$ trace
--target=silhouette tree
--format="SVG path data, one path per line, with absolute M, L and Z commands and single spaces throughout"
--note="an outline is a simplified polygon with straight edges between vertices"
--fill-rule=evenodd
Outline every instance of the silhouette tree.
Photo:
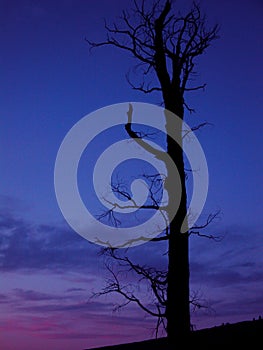
M 155 301 L 155 309 L 150 308 L 139 299 L 131 287 L 120 283 L 120 272 L 115 272 L 111 264 L 106 265 L 111 274 L 106 287 L 99 294 L 118 293 L 126 299 L 123 306 L 133 302 L 149 314 L 157 317 L 157 332 L 160 325 L 165 326 L 169 343 L 173 346 L 188 336 L 191 329 L 190 314 L 190 304 L 200 307 L 196 296 L 190 296 L 189 285 L 189 235 L 194 234 L 201 235 L 199 229 L 206 227 L 218 214 L 211 215 L 207 218 L 207 222 L 200 226 L 182 230 L 182 225 L 187 225 L 184 221 L 187 214 L 186 174 L 182 146 L 182 125 L 184 118 L 185 110 L 194 111 L 187 103 L 185 96 L 187 92 L 195 91 L 204 89 L 206 84 L 196 85 L 191 85 L 195 77 L 196 60 L 204 53 L 214 39 L 218 38 L 218 25 L 208 26 L 206 17 L 202 12 L 199 5 L 195 3 L 185 15 L 175 11 L 170 0 L 164 1 L 158 0 L 150 1 L 134 1 L 134 7 L 129 11 L 123 11 L 118 23 L 111 25 L 105 24 L 106 40 L 101 42 L 94 42 L 87 40 L 92 49 L 104 46 L 113 46 L 132 55 L 138 62 L 142 80 L 137 84 L 127 74 L 127 79 L 132 88 L 147 94 L 157 91 L 161 92 L 164 108 L 177 115 L 181 121 L 181 126 L 176 131 L 177 142 L 167 135 L 167 153 L 176 165 L 181 182 L 181 201 L 175 217 L 171 218 L 169 226 L 165 232 L 151 241 L 156 242 L 167 242 L 168 260 L 167 270 L 163 271 L 135 263 L 124 253 L 119 253 L 119 249 L 109 248 L 104 249 L 103 253 L 118 262 L 119 266 L 127 268 L 149 284 Z M 167 178 L 161 179 L 155 175 L 148 179 L 152 184 L 152 189 L 164 182 L 169 191 L 169 200 L 168 207 L 173 204 L 176 194 L 176 190 L 173 185 L 174 177 L 167 169 Z M 129 107 L 126 128 L 127 133 L 144 147 L 146 143 L 138 132 L 134 131 L 132 127 L 132 106 Z M 117 183 L 115 190 L 119 195 L 130 199 L 128 193 Z M 159 209 L 155 199 L 157 191 L 152 193 L 152 209 Z M 167 130 L 171 130 L 174 126 L 167 118 L 166 123 Z

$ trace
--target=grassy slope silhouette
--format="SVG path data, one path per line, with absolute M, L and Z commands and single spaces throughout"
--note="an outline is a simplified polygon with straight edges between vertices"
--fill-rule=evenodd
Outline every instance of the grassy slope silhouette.
M 252 345 L 262 344 L 258 346 L 260 349 L 262 345 L 263 331 L 263 320 L 260 316 L 258 320 L 240 322 L 232 324 L 226 324 L 219 326 L 193 331 L 190 336 L 182 346 L 180 349 L 185 349 L 185 346 L 192 346 L 196 348 L 208 349 L 231 345 L 236 349 L 240 344 L 243 346 L 249 346 L 250 349 Z M 166 337 L 157 339 L 125 344 L 89 349 L 90 350 L 142 350 L 148 349 L 155 350 L 159 349 L 164 350 L 169 349 L 168 347 Z

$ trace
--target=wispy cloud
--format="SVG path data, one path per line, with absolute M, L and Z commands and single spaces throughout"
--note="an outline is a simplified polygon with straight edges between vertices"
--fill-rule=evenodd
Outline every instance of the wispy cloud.
M 65 291 L 67 292 L 81 292 L 86 290 L 83 288 L 70 288 Z
M 82 238 L 74 232 L 67 228 L 48 225 L 38 225 L 32 224 L 20 218 L 16 217 L 11 213 L 6 211 L 0 213 L 0 270 L 5 271 L 30 270 L 39 269 L 56 271 L 63 270 L 87 270 L 92 269 L 94 262 L 98 260 L 97 254 L 99 249 Z
M 234 322 L 247 319 L 249 320 L 263 312 L 263 280 L 262 262 L 263 250 L 263 237 L 261 231 L 255 227 L 244 227 L 236 225 L 225 229 L 227 233 L 222 241 L 218 242 L 199 238 L 195 238 L 191 246 L 191 287 L 193 291 L 197 290 L 201 290 L 203 299 L 208 309 L 202 309 L 192 317 L 200 326 L 208 326 L 212 324 L 220 324 L 224 322 Z
M 102 343 L 109 339 L 116 342 L 120 334 L 120 329 L 122 329 L 122 338 L 127 341 L 132 338 L 143 339 L 144 330 L 148 328 L 148 336 L 151 337 L 150 330 L 154 328 L 154 324 L 152 320 L 144 317 L 135 308 L 131 307 L 128 312 L 122 313 L 112 313 L 113 303 L 109 301 L 85 300 L 85 294 L 74 294 L 65 292 L 64 295 L 37 292 L 32 290 L 15 289 L 9 293 L 1 296 L 9 305 L 9 310 L 12 309 L 5 318 L 0 317 L 0 325 L 1 331 L 7 333 L 11 331 L 15 333 L 21 331 L 34 337 L 39 337 L 47 339 L 81 339 L 98 341 L 98 339 L 102 339 Z
M 28 278 L 28 288 L 17 285 L 6 292 L 1 291 L 0 300 L 1 307 L 8 315 L 7 319 L 0 319 L 1 329 L 12 327 L 49 338 L 93 339 L 92 337 L 112 339 L 119 339 L 117 335 L 127 326 L 128 332 L 122 336 L 128 341 L 133 329 L 140 336 L 143 332 L 139 329 L 149 329 L 153 329 L 155 321 L 147 318 L 135 308 L 130 308 L 126 314 L 113 314 L 112 311 L 117 301 L 114 295 L 106 299 L 89 300 L 91 289 L 100 290 L 104 279 L 103 258 L 97 255 L 101 248 L 88 242 L 66 227 L 46 224 L 34 224 L 22 218 L 12 208 L 13 202 L 9 200 L 0 213 L 0 271 L 6 276 L 10 274 L 26 274 Z M 262 289 L 263 274 L 262 269 L 262 235 L 260 230 L 250 228 L 250 236 L 247 235 L 247 228 L 237 227 L 228 228 L 228 233 L 220 243 L 195 237 L 190 243 L 191 290 L 200 290 L 208 309 L 193 315 L 193 320 L 200 326 L 210 326 L 223 322 L 230 322 L 242 319 L 250 319 L 257 316 L 263 308 Z M 150 243 L 131 249 L 130 256 L 133 261 L 165 269 L 167 260 L 165 243 L 158 244 Z M 39 286 L 30 284 L 33 275 L 41 275 L 42 281 Z M 56 278 L 51 276 L 59 276 L 60 288 L 55 284 Z M 48 286 L 54 284 L 53 290 Z

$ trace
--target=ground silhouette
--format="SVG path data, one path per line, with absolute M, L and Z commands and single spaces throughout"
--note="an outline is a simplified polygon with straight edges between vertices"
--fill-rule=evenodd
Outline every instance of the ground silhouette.
M 185 346 L 194 346 L 195 349 L 202 349 L 221 348 L 224 346 L 228 346 L 232 345 L 235 349 L 241 345 L 250 347 L 255 345 L 259 348 L 262 348 L 263 332 L 263 320 L 260 316 L 257 320 L 239 322 L 232 324 L 227 323 L 220 326 L 193 331 L 187 341 L 177 348 L 180 349 L 185 349 Z M 154 350 L 170 350 L 168 346 L 166 338 L 161 338 L 157 339 L 144 341 L 97 348 L 87 349 L 88 350 L 141 350 L 149 349 Z

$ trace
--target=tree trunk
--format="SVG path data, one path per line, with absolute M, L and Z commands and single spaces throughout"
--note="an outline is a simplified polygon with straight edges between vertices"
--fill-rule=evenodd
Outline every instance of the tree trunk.
M 190 332 L 190 317 L 189 294 L 189 268 L 188 231 L 181 233 L 182 225 L 187 213 L 187 201 L 184 164 L 182 144 L 182 135 L 183 105 L 181 102 L 176 107 L 173 101 L 173 104 L 165 103 L 166 109 L 176 114 L 181 121 L 178 128 L 178 122 L 174 124 L 171 118 L 166 118 L 167 140 L 167 153 L 175 164 L 178 171 L 181 182 L 181 200 L 178 209 L 174 218 L 170 219 L 170 234 L 168 250 L 168 272 L 167 303 L 166 307 L 167 329 L 167 333 L 169 344 L 173 347 L 184 339 L 187 338 Z M 168 167 L 166 185 L 169 195 L 169 201 L 168 206 L 173 207 L 176 196 L 180 194 L 178 190 L 173 171 L 171 172 Z M 169 136 L 169 131 L 173 130 L 176 128 L 175 134 L 177 142 Z M 170 211 L 168 208 L 168 216 Z

